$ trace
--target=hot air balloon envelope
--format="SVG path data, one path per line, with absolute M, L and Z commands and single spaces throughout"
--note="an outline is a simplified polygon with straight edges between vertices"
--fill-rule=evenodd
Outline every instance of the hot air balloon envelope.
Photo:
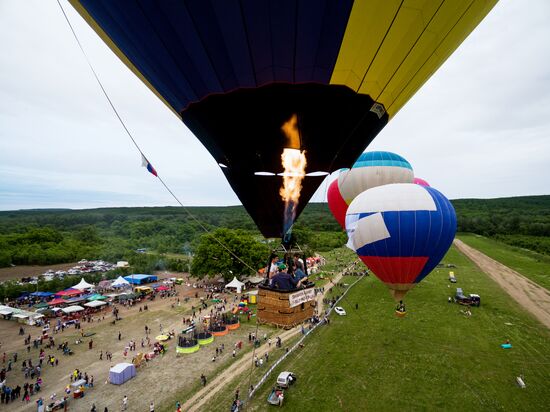
M 348 208 L 348 204 L 344 200 L 340 193 L 338 186 L 338 179 L 335 179 L 329 186 L 327 193 L 327 200 L 329 208 L 336 219 L 343 229 L 345 229 L 345 222 L 346 212 Z
M 349 206 L 356 196 L 368 189 L 378 186 L 394 183 L 412 183 L 414 176 L 413 170 L 409 162 L 398 154 L 382 151 L 364 152 L 356 161 L 351 169 L 340 174 L 338 180 L 338 185 L 341 195 Z
M 352 241 L 357 254 L 373 273 L 388 286 L 397 300 L 432 271 L 441 260 L 451 245 L 456 231 L 456 216 L 452 204 L 438 190 L 414 184 L 391 184 L 370 189 L 357 196 L 348 209 L 346 217 L 346 224 L 355 224 Z
M 423 186 L 425 186 L 429 187 L 430 185 L 427 181 L 421 178 L 415 177 L 413 183 Z
M 218 163 L 233 189 L 265 237 L 274 237 L 283 235 L 284 203 L 279 194 L 282 176 L 260 176 L 256 172 L 281 173 L 280 156 L 287 143 L 280 126 L 295 114 L 300 132 L 299 147 L 307 156 L 307 172 L 331 172 L 351 164 L 386 124 L 470 33 L 495 4 L 496 0 L 421 2 L 350 0 L 239 0 L 155 1 L 69 0 L 72 5 L 125 64 L 192 130 Z M 322 177 L 307 176 L 302 183 L 303 187 L 296 212 L 298 216 L 322 181 Z

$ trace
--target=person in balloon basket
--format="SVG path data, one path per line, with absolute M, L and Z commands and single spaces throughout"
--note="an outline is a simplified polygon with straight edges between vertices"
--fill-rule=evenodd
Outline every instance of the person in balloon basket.
M 298 288 L 301 284 L 305 284 L 308 282 L 308 278 L 299 263 L 295 266 L 294 273 L 294 280 L 298 282 L 297 286 Z
M 278 272 L 271 280 L 271 287 L 275 289 L 284 290 L 288 290 L 295 289 L 299 283 L 299 281 L 296 281 L 291 275 L 286 272 L 286 265 L 283 263 L 278 266 Z
M 401 312 L 406 312 L 405 305 L 401 299 L 400 301 L 396 308 L 396 311 Z

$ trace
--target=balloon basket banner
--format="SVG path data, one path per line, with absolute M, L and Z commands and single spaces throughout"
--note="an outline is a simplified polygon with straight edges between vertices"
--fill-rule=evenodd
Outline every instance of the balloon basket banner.
M 290 295 L 297 290 L 287 291 L 276 290 L 260 286 L 258 293 L 258 302 L 257 311 L 259 323 L 271 324 L 285 329 L 289 329 L 313 317 L 315 301 L 313 296 L 313 299 L 291 308 L 290 299 Z

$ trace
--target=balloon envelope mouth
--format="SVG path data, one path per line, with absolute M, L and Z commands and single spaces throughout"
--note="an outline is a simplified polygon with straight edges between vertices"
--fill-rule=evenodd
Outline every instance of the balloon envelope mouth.
M 380 119 L 370 111 L 373 101 L 370 96 L 358 93 L 345 86 L 310 83 L 293 84 L 289 83 L 273 83 L 255 88 L 240 88 L 227 93 L 210 95 L 195 103 L 190 104 L 181 114 L 183 121 L 211 153 L 217 163 L 230 166 L 221 169 L 242 203 L 264 236 L 270 238 L 283 236 L 285 203 L 279 194 L 282 179 L 290 176 L 276 176 L 284 172 L 280 157 L 284 149 L 292 149 L 306 152 L 307 164 L 295 216 L 297 218 L 328 173 L 344 167 L 350 167 L 387 122 L 387 114 Z M 281 127 L 292 118 L 294 113 L 297 117 L 296 126 L 299 130 L 299 139 L 288 139 Z

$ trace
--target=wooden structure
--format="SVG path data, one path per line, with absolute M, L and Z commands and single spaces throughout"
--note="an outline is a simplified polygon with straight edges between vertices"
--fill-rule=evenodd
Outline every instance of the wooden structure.
M 289 329 L 314 316 L 315 300 L 311 300 L 300 304 L 294 307 L 290 307 L 289 296 L 298 291 L 293 289 L 289 291 L 272 289 L 268 287 L 260 285 L 258 292 L 257 317 L 259 323 L 265 323 L 274 325 L 285 329 Z M 313 284 L 310 288 L 314 288 Z

